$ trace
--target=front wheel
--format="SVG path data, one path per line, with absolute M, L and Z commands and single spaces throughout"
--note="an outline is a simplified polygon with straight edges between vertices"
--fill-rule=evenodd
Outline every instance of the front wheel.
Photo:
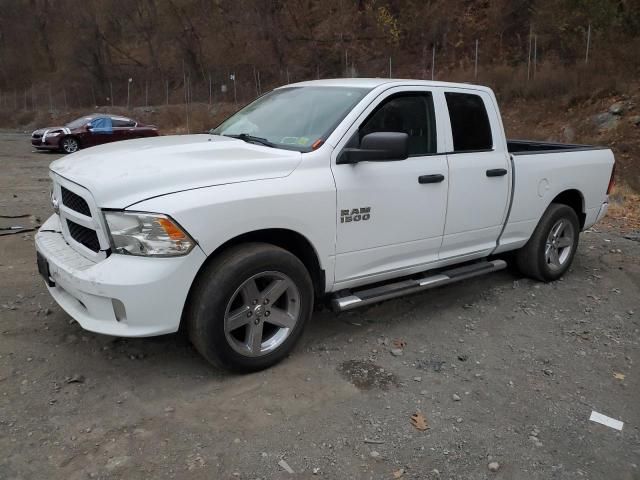
M 63 152 L 68 154 L 73 153 L 78 151 L 80 147 L 78 140 L 74 137 L 68 136 L 62 139 L 60 143 L 60 148 Z
M 297 257 L 285 250 L 269 244 L 252 243 L 230 248 L 209 264 L 199 276 L 190 299 L 187 318 L 190 338 L 197 350 L 212 364 L 231 370 L 245 372 L 261 370 L 277 363 L 290 353 L 301 335 L 304 327 L 312 312 L 314 293 L 311 279 L 304 265 Z
M 527 244 L 517 252 L 517 262 L 519 270 L 527 276 L 546 282 L 555 280 L 561 277 L 570 267 L 577 250 L 580 228 L 578 216 L 572 208 L 566 205 L 553 203 L 549 206 Z

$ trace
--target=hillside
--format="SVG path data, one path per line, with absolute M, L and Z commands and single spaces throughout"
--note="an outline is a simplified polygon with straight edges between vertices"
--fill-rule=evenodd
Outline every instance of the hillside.
M 492 86 L 499 97 L 509 136 L 612 145 L 618 158 L 618 179 L 640 192 L 639 139 L 640 3 L 636 0 L 145 0 L 12 0 L 5 2 L 0 20 L 0 126 L 11 128 L 34 126 L 94 110 L 129 112 L 158 124 L 166 132 L 202 131 L 248 101 L 276 86 L 305 79 L 350 76 L 385 76 L 475 82 Z M 612 114 L 609 107 L 619 102 L 619 108 Z
M 601 79 L 601 72 L 620 79 L 637 77 L 640 60 L 640 2 L 634 0 L 222 0 L 11 0 L 4 2 L 0 23 L 0 106 L 6 109 L 71 106 L 178 103 L 185 100 L 202 101 L 210 99 L 245 101 L 261 91 L 283 83 L 318 77 L 367 76 L 477 80 L 489 83 L 530 80 L 582 66 Z M 569 74 L 568 78 L 547 79 L 557 88 L 567 88 L 577 80 Z M 532 89 L 518 86 L 508 91 L 520 95 Z

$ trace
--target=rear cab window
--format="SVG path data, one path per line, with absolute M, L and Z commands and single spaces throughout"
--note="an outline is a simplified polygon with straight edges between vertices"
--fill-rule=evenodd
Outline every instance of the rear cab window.
M 493 149 L 493 140 L 490 122 L 485 104 L 483 100 L 479 95 L 467 93 L 449 92 L 445 92 L 446 102 L 450 118 L 453 142 L 453 149 L 455 153 L 485 151 L 489 151 Z

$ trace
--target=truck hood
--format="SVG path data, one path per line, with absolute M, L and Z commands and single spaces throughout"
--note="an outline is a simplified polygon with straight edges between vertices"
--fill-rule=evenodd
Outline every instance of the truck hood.
M 82 150 L 53 162 L 50 167 L 52 172 L 84 187 L 90 191 L 100 208 L 124 208 L 149 198 L 185 190 L 225 184 L 283 177 L 289 175 L 301 161 L 301 152 L 278 149 L 247 143 L 241 140 L 219 136 L 203 134 L 199 135 L 167 136 L 124 141 Z

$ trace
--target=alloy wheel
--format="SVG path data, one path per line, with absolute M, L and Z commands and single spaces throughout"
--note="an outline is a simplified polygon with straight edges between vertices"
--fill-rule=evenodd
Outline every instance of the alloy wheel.
M 78 143 L 76 139 L 69 137 L 71 138 L 65 138 L 62 143 L 62 147 L 65 152 L 68 153 L 73 153 L 77 151 L 79 147 Z
M 557 270 L 563 267 L 570 257 L 573 249 L 575 234 L 573 225 L 567 219 L 559 219 L 551 229 L 547 238 L 545 248 L 545 261 L 551 270 Z
M 238 353 L 244 356 L 256 357 L 265 355 L 281 346 L 290 335 L 299 319 L 300 309 L 300 292 L 292 280 L 286 275 L 280 272 L 269 271 L 254 275 L 242 283 L 234 293 L 227 305 L 224 321 L 224 331 L 228 344 Z

